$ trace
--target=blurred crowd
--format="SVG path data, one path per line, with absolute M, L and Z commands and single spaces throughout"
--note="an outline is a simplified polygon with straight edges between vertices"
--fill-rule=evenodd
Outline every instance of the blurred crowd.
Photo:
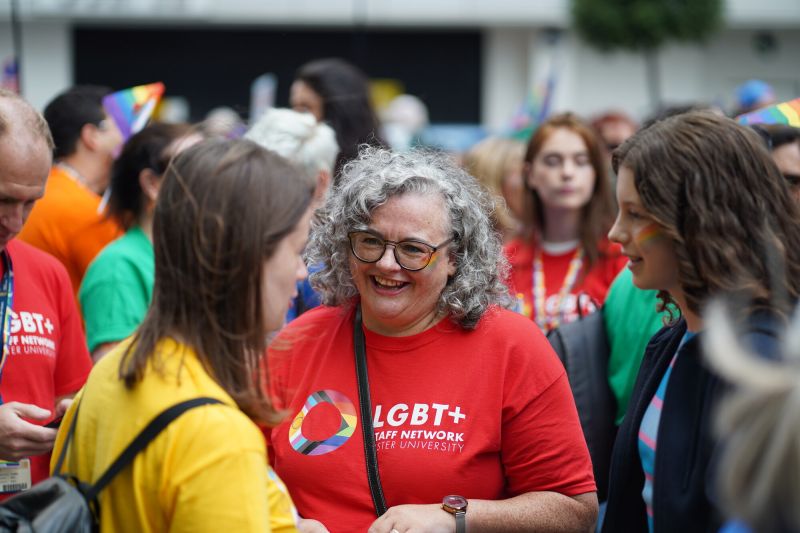
M 185 401 L 203 400 L 175 418 L 95 495 L 93 518 L 103 531 L 368 531 L 372 533 L 514 531 L 800 531 L 800 517 L 793 496 L 799 478 L 800 391 L 798 327 L 794 313 L 800 287 L 800 104 L 778 104 L 768 83 L 752 79 L 736 89 L 737 108 L 729 112 L 700 103 L 660 109 L 640 122 L 618 109 L 583 118 L 572 112 L 551 113 L 523 140 L 511 131 L 490 135 L 459 154 L 425 146 L 420 138 L 429 116 L 420 98 L 404 94 L 378 113 L 371 102 L 368 74 L 343 59 L 317 59 L 297 68 L 288 108 L 270 108 L 250 124 L 231 110 L 217 110 L 200 124 L 153 122 L 128 135 L 103 106 L 111 88 L 79 84 L 57 95 L 40 113 L 11 91 L 0 90 L 0 309 L 4 331 L 0 370 L 0 510 L 14 508 L 52 474 L 74 480 L 77 488 L 95 483 L 150 422 Z M 773 120 L 736 120 L 766 109 Z

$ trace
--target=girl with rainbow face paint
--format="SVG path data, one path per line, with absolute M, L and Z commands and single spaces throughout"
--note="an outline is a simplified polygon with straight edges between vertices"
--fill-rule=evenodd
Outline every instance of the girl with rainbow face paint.
M 616 221 L 609 234 L 610 240 L 622 245 L 622 252 L 629 260 L 627 267 L 632 271 L 634 284 L 641 289 L 662 290 L 675 294 L 679 293 L 678 278 L 678 269 L 674 243 L 668 238 L 662 225 L 656 222 L 644 206 L 634 184 L 633 172 L 627 167 L 623 166 L 619 170 L 617 185 L 617 196 L 619 211 Z
M 713 430 L 717 404 L 726 386 L 702 361 L 703 312 L 712 299 L 732 298 L 737 331 L 745 343 L 769 358 L 780 353 L 779 332 L 800 291 L 800 214 L 785 181 L 754 131 L 713 113 L 695 111 L 667 118 L 641 130 L 614 152 L 612 164 L 617 175 L 618 214 L 608 238 L 621 246 L 636 287 L 658 290 L 659 308 L 666 310 L 666 326 L 651 339 L 642 358 L 638 377 L 614 445 L 603 532 L 719 531 L 725 511 L 716 507 L 720 500 L 711 484 L 717 475 L 710 459 L 717 451 L 718 437 Z M 732 507 L 731 518 L 739 511 Z

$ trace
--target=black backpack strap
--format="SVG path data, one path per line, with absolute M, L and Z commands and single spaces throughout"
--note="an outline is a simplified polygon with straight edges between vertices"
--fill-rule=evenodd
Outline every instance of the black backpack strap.
M 80 407 L 80 403 L 77 404 L 67 435 L 63 443 L 53 474 L 54 476 L 58 476 L 61 474 L 61 470 L 66 454 L 68 448 L 72 440 L 74 434 Z
M 365 341 L 362 325 L 362 316 L 360 304 L 356 308 L 354 320 L 354 346 L 356 370 L 358 385 L 359 403 L 367 476 L 371 495 L 378 518 L 387 512 L 387 506 L 382 488 L 377 461 L 377 456 L 374 432 L 372 420 L 372 414 L 367 367 Z
M 175 419 L 188 410 L 199 406 L 211 404 L 223 404 L 217 398 L 201 397 L 179 403 L 167 409 L 155 417 L 125 449 L 102 475 L 96 483 L 87 490 L 85 497 L 90 501 L 94 500 L 97 496 L 119 472 L 125 468 L 135 457 L 141 451 L 154 439 Z

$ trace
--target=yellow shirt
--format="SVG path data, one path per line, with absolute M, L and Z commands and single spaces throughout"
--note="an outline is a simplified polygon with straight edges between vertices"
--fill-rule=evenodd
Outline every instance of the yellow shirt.
M 294 508 L 282 484 L 268 469 L 264 438 L 255 424 L 237 408 L 234 401 L 206 372 L 191 349 L 168 339 L 159 343 L 142 380 L 130 391 L 118 377 L 119 364 L 127 343 L 122 343 L 96 365 L 79 397 L 64 417 L 52 456 L 51 470 L 55 465 L 76 407 L 80 401 L 79 418 L 63 470 L 86 482 L 94 483 L 119 454 L 152 419 L 166 408 L 182 401 L 202 396 L 219 399 L 227 405 L 208 405 L 191 409 L 175 420 L 110 483 L 99 496 L 101 531 L 172 532 L 238 532 L 263 531 L 285 532 L 296 531 Z

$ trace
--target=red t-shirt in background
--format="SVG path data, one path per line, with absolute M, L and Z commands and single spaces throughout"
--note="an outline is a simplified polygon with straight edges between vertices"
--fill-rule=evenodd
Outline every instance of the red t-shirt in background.
M 380 478 L 388 505 L 438 503 L 448 494 L 496 500 L 531 491 L 556 491 L 570 496 L 595 491 L 592 468 L 565 372 L 540 330 L 528 320 L 507 310 L 488 310 L 474 331 L 465 330 L 446 319 L 419 335 L 389 338 L 364 329 Z M 278 407 L 287 409 L 287 418 L 269 434 L 274 470 L 286 484 L 301 516 L 319 520 L 333 532 L 365 531 L 376 518 L 367 479 L 358 405 L 357 380 L 354 367 L 352 309 L 317 307 L 291 322 L 269 349 L 270 388 Z
M 578 318 L 578 301 L 580 301 L 582 315 L 588 314 L 602 306 L 610 286 L 620 271 L 626 266 L 628 259 L 622 255 L 619 246 L 603 239 L 599 246 L 601 253 L 600 257 L 587 274 L 584 266 L 566 298 L 563 323 L 571 322 Z M 536 249 L 533 243 L 518 239 L 506 244 L 504 251 L 511 266 L 510 278 L 508 284 L 512 296 L 516 296 L 521 307 L 520 312 L 527 317 L 535 320 L 535 309 L 533 293 L 533 265 Z M 545 307 L 550 315 L 558 313 L 559 295 L 576 249 L 559 254 L 542 253 L 542 258 L 546 297 Z
M 0 393 L 5 404 L 14 401 L 38 406 L 54 412 L 56 398 L 78 391 L 83 385 L 92 367 L 69 277 L 64 267 L 53 257 L 21 241 L 13 240 L 6 247 L 11 258 L 14 277 L 14 286 L 8 359 L 0 379 Z M 30 458 L 32 484 L 49 477 L 50 453 Z M 4 266 L 0 260 L 0 276 L 4 274 Z M 30 421 L 42 425 L 48 421 Z

